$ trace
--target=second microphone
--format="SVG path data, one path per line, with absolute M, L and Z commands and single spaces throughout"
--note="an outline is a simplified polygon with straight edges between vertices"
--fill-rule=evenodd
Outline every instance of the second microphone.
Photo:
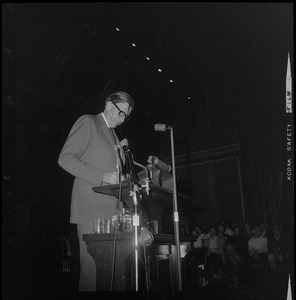
M 171 170 L 171 166 L 160 160 L 158 157 L 154 156 L 149 156 L 148 159 L 148 163 L 152 163 L 154 165 L 158 168 L 167 172 L 170 172 Z

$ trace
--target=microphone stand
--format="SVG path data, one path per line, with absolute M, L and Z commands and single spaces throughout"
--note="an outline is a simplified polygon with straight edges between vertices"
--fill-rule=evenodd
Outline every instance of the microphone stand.
M 173 200 L 174 220 L 174 226 L 175 240 L 177 259 L 177 268 L 178 290 L 181 291 L 182 289 L 181 267 L 180 243 L 179 226 L 179 216 L 177 202 L 177 196 L 176 179 L 175 162 L 174 143 L 173 128 L 170 126 L 167 128 L 170 129 L 171 144 L 172 164 L 173 184 Z
M 173 128 L 164 124 L 155 124 L 154 127 L 155 131 L 165 131 L 168 129 L 170 129 L 171 146 L 172 162 L 173 185 L 173 199 L 174 221 L 174 226 L 175 240 L 177 259 L 177 268 L 178 290 L 182 291 L 181 263 L 180 246 L 179 225 L 179 216 L 177 204 L 177 198 L 176 177 L 175 159 L 174 146 L 174 141 Z
M 133 225 L 135 228 L 135 288 L 137 292 L 139 290 L 138 283 L 139 279 L 138 272 L 138 244 L 139 246 L 138 239 L 138 230 L 139 224 L 138 205 L 139 189 L 136 183 L 133 186 L 133 200 L 134 208 Z
M 139 164 L 134 162 L 133 159 L 131 152 L 128 148 L 125 152 L 127 165 L 130 172 L 130 177 L 133 188 L 130 192 L 133 199 L 134 211 L 133 221 L 133 225 L 135 228 L 135 288 L 137 292 L 139 290 L 139 286 L 138 281 L 139 283 L 138 264 L 138 244 L 139 246 L 138 237 L 139 220 L 138 207 L 138 199 L 140 198 L 139 189 L 139 188 L 136 182 L 136 175 L 133 164 L 140 166 L 143 166 Z M 147 193 L 149 193 L 149 179 L 148 175 L 147 175 L 146 182 L 145 187 L 146 185 Z M 148 170 L 146 170 L 147 174 L 148 174 Z

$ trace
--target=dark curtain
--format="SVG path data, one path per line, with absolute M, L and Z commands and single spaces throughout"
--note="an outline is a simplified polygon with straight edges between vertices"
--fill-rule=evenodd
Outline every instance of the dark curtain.
M 250 114 L 246 114 L 240 121 L 241 162 L 242 174 L 246 211 L 246 215 L 247 221 L 259 221 L 271 223 L 279 222 L 282 223 L 284 219 L 286 211 L 282 197 L 282 188 L 281 184 L 282 170 L 282 138 L 275 128 L 281 128 L 280 119 L 271 119 L 267 112 L 263 117 L 261 112 L 257 112 Z
M 236 118 L 239 134 L 241 169 L 247 219 L 270 222 L 279 222 L 283 225 L 288 224 L 293 224 L 293 205 L 292 194 L 287 193 L 285 158 L 286 154 L 287 124 L 285 108 L 285 94 L 288 52 L 292 53 L 293 47 L 293 32 L 292 28 L 293 18 L 289 5 L 249 5 L 243 13 L 247 18 L 237 19 L 238 27 L 244 29 L 236 32 L 232 50 L 235 58 L 231 61 L 232 91 L 236 108 Z M 291 57 L 291 64 L 293 67 L 293 57 Z

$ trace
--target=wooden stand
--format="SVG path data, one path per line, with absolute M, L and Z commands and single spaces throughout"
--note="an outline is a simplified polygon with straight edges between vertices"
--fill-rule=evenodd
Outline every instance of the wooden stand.
M 158 220 L 158 233 L 162 233 L 162 214 L 166 208 L 173 205 L 173 192 L 165 188 L 152 184 L 150 184 L 150 191 L 148 196 L 145 191 L 141 192 L 142 200 L 140 201 L 140 205 L 146 216 L 151 220 Z M 117 198 L 119 198 L 120 183 L 92 188 L 96 192 L 114 196 Z M 122 194 L 121 198 L 129 208 L 132 208 L 133 206 L 132 200 L 130 196 L 130 191 L 129 187 L 127 183 L 122 183 Z M 178 200 L 183 203 L 189 201 L 190 197 L 182 194 L 178 194 Z M 173 208 L 172 211 L 173 214 Z
M 83 235 L 83 239 L 87 244 L 87 250 L 95 260 L 97 275 L 97 291 L 111 291 L 111 287 L 113 254 L 115 247 L 115 261 L 114 274 L 113 291 L 130 291 L 134 290 L 134 280 L 135 276 L 134 271 L 134 244 L 135 246 L 134 232 L 120 232 L 118 236 L 114 248 L 114 234 L 89 234 Z M 160 259 L 168 262 L 170 267 L 166 271 L 166 277 L 170 279 L 170 289 L 175 291 L 178 284 L 177 275 L 177 259 L 174 235 L 155 235 L 155 241 L 145 249 L 148 255 L 148 273 L 152 272 L 149 279 L 152 284 L 154 290 L 160 290 L 158 278 L 160 273 L 157 271 Z M 150 183 L 150 187 L 149 196 L 144 189 L 141 193 L 140 206 L 150 220 L 157 220 L 159 225 L 159 233 L 162 233 L 161 215 L 165 209 L 173 204 L 173 193 L 172 191 Z M 123 200 L 128 207 L 132 208 L 133 204 L 128 183 L 123 183 L 120 188 L 120 184 L 102 186 L 93 188 L 94 192 L 112 195 Z M 146 286 L 145 269 L 142 263 L 139 263 L 139 290 L 145 291 L 151 288 Z M 187 252 L 192 248 L 191 242 L 183 239 L 182 244 L 185 252 Z M 191 199 L 187 196 L 178 193 L 178 199 L 183 202 Z M 138 247 L 139 255 L 143 257 L 143 246 Z M 119 197 L 119 190 L 123 191 L 121 197 Z
M 176 251 L 174 237 L 173 235 L 159 234 L 154 236 L 155 239 L 151 245 L 146 247 L 148 263 L 149 282 L 152 282 L 148 289 L 151 291 L 175 291 L 177 286 L 176 269 Z M 111 291 L 112 263 L 114 244 L 114 234 L 84 234 L 83 239 L 87 244 L 87 249 L 95 261 L 97 274 L 96 281 L 97 291 Z M 134 232 L 122 232 L 117 236 L 117 240 L 114 275 L 113 291 L 135 291 L 134 280 Z M 181 240 L 181 260 L 192 248 L 194 239 L 190 237 L 183 237 Z M 144 266 L 140 263 L 139 282 L 139 291 L 147 291 Z M 143 262 L 143 246 L 138 249 Z
M 87 250 L 94 259 L 96 266 L 96 291 L 111 291 L 111 283 L 113 262 L 114 240 L 115 234 L 83 234 L 83 239 L 87 244 Z M 113 291 L 124 291 L 133 290 L 133 271 L 132 267 L 134 259 L 134 232 L 122 232 L 117 235 L 115 251 L 115 261 L 114 274 Z

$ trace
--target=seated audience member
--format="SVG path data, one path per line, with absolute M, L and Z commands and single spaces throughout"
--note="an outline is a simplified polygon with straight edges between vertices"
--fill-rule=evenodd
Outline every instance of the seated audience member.
M 201 232 L 201 230 L 199 226 L 195 225 L 194 227 L 193 225 L 193 228 L 191 232 L 191 235 L 194 237 L 196 237 L 200 236 Z
M 261 223 L 263 224 L 260 224 L 261 231 L 261 235 L 264 237 L 267 237 L 268 225 L 265 223 Z
M 203 227 L 202 225 L 201 239 L 204 241 L 210 237 L 209 228 L 208 226 L 204 225 Z
M 253 237 L 253 231 L 249 223 L 245 223 L 244 229 L 243 231 L 243 235 L 244 237 L 247 241 Z
M 218 229 L 217 233 L 218 239 L 218 243 L 219 245 L 223 245 L 223 249 L 222 254 L 223 264 L 227 263 L 226 262 L 226 259 L 224 249 L 224 247 L 226 243 L 226 237 L 224 233 L 225 227 L 225 225 L 221 224 L 219 226 L 218 224 Z
M 248 251 L 249 255 L 250 263 L 260 263 L 264 265 L 266 264 L 267 258 L 268 247 L 267 242 L 267 238 L 262 236 L 261 232 L 261 228 L 259 225 L 255 225 L 254 230 L 254 235 L 248 242 Z
M 225 233 L 224 235 L 225 227 L 224 225 L 220 223 L 218 226 L 218 232 L 217 233 L 218 237 L 224 238 L 225 240 Z
M 209 238 L 204 240 L 204 246 L 207 250 L 206 255 L 206 267 L 207 271 L 211 274 L 212 273 L 217 269 L 221 269 L 223 263 L 226 263 L 225 254 L 223 248 L 225 244 L 225 242 L 224 238 L 219 237 L 218 238 L 216 226 L 212 225 L 208 228 L 210 228 L 210 236 Z
M 279 266 L 283 265 L 284 259 L 286 258 L 287 254 L 287 245 L 286 240 L 281 233 L 281 229 L 278 225 L 274 225 L 272 229 L 272 233 L 268 238 L 268 260 L 271 271 L 277 271 L 279 268 Z
M 226 237 L 231 236 L 233 236 L 233 229 L 232 231 L 230 223 L 226 223 L 225 225 L 225 229 L 224 233 Z
M 192 234 L 192 236 L 196 238 L 196 240 L 193 244 L 193 248 L 199 248 L 197 249 L 203 248 L 203 240 L 201 238 L 201 230 L 199 226 L 194 226 L 194 227 L 191 234 Z
M 241 232 L 240 227 L 238 227 L 238 226 L 234 228 L 233 236 L 231 236 L 227 239 L 227 243 L 224 248 L 226 255 L 226 257 L 228 261 L 231 266 L 232 271 L 232 275 L 233 285 L 236 286 L 238 282 L 240 267 L 240 266 L 246 262 L 248 251 L 247 241 L 246 241 Z

